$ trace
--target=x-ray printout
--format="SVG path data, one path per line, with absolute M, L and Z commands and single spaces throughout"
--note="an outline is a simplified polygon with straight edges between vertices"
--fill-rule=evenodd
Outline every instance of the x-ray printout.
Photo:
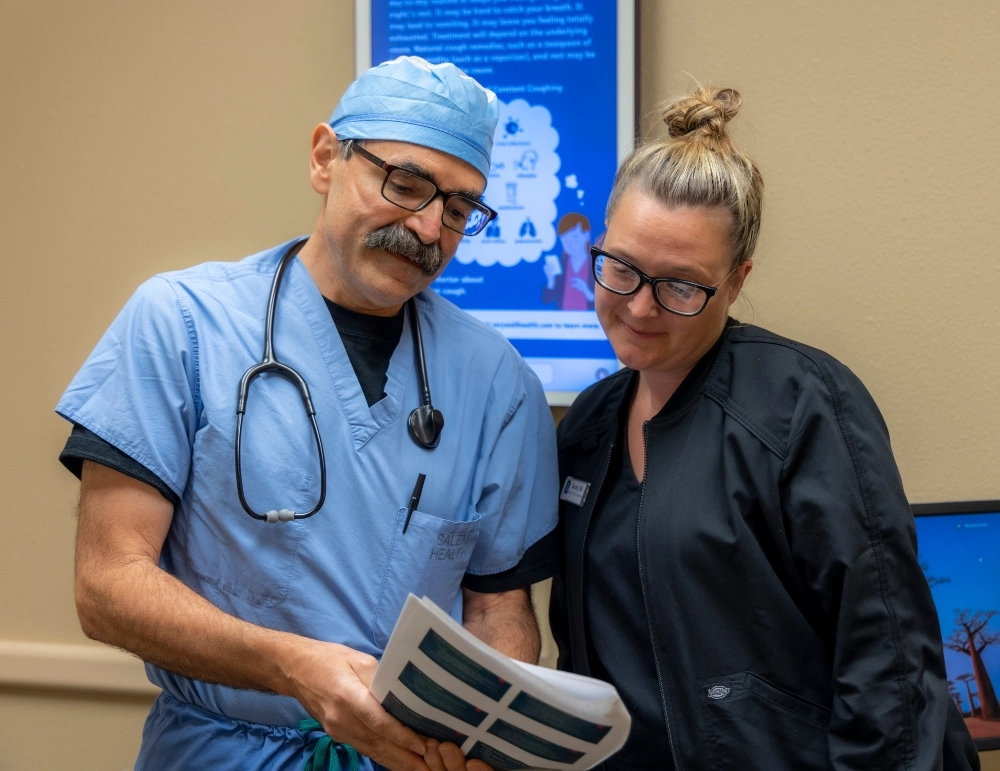
M 407 599 L 369 689 L 389 713 L 421 735 L 458 744 L 469 759 L 480 759 L 498 771 L 576 769 L 590 769 L 619 750 L 628 738 L 631 719 L 614 686 L 600 680 L 514 661 L 476 638 L 426 597 L 421 600 L 411 594 Z

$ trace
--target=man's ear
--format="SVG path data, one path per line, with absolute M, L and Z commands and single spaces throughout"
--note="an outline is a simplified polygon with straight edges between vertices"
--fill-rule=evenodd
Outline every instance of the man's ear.
M 332 128 L 326 122 L 316 126 L 312 135 L 312 144 L 310 158 L 310 179 L 313 190 L 322 195 L 326 195 L 330 189 L 331 165 L 339 158 L 340 142 Z

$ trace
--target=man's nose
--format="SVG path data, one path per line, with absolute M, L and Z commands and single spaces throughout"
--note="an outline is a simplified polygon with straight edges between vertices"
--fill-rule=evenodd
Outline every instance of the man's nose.
M 431 245 L 438 242 L 441 236 L 443 208 L 443 202 L 439 196 L 431 201 L 426 207 L 419 211 L 413 212 L 407 218 L 405 224 L 411 231 L 415 233 L 424 245 Z

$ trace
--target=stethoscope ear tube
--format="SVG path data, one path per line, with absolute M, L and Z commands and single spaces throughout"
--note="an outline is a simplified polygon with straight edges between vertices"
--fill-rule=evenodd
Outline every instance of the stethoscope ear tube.
M 262 360 L 247 370 L 241 378 L 237 403 L 237 421 L 235 441 L 235 466 L 238 497 L 246 513 L 255 519 L 270 522 L 287 521 L 307 518 L 318 512 L 325 502 L 327 487 L 325 455 L 312 401 L 306 382 L 294 369 L 278 361 L 274 352 L 273 339 L 274 321 L 278 291 L 285 269 L 308 239 L 302 239 L 288 249 L 283 257 L 275 274 L 269 298 L 265 328 L 265 346 Z M 299 393 L 304 407 L 310 419 L 319 458 L 320 474 L 320 496 L 314 507 L 306 513 L 297 513 L 287 509 L 260 514 L 254 511 L 246 499 L 243 482 L 241 458 L 242 426 L 248 400 L 250 387 L 254 379 L 268 371 L 285 378 L 295 385 Z
M 241 381 L 238 404 L 235 449 L 235 465 L 238 497 L 247 514 L 256 519 L 269 522 L 308 518 L 318 512 L 324 504 L 327 490 L 326 464 L 324 451 L 312 401 L 305 381 L 294 369 L 274 360 L 270 362 L 261 362 L 246 372 Z M 255 378 L 267 371 L 284 377 L 296 386 L 311 423 L 319 460 L 320 476 L 320 493 L 318 501 L 312 509 L 305 513 L 297 513 L 286 509 L 259 514 L 252 509 L 246 499 L 244 490 L 241 463 L 242 426 L 250 385 Z

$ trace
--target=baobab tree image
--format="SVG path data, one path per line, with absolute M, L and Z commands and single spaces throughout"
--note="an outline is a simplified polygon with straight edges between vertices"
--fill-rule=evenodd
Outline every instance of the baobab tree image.
M 977 711 L 975 705 L 973 693 L 971 691 L 969 683 L 974 680 L 974 676 L 969 673 L 963 673 L 955 678 L 956 680 L 961 682 L 965 685 L 969 706 L 969 716 L 976 716 Z M 964 713 L 961 703 L 960 696 L 959 698 L 958 704 L 960 712 Z M 958 695 L 957 687 L 954 695 Z
M 982 653 L 989 646 L 1000 642 L 1000 632 L 984 630 L 996 614 L 997 610 L 979 611 L 964 610 L 956 610 L 953 632 L 944 644 L 948 649 L 969 655 L 978 693 L 979 707 L 977 718 L 992 721 L 1000 721 L 1000 706 L 988 672 L 983 662 Z M 970 691 L 969 698 L 971 711 L 972 707 L 972 695 Z
M 929 588 L 933 589 L 936 586 L 943 584 L 950 583 L 951 579 L 948 577 L 930 576 L 930 567 L 928 561 L 921 561 L 919 565 L 927 581 Z
M 960 714 L 964 713 L 961 697 L 958 691 L 954 681 L 949 679 L 947 682 L 949 695 L 958 710 Z

